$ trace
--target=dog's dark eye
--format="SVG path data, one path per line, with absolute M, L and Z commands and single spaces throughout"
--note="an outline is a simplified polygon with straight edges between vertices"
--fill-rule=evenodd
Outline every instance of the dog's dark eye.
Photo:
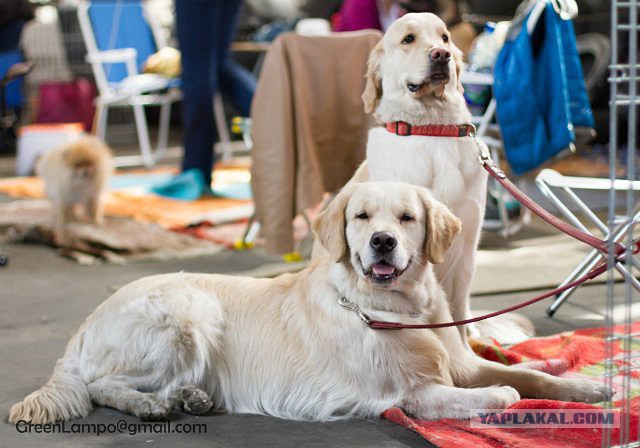
M 400 217 L 400 221 L 405 222 L 414 221 L 415 219 L 413 216 L 407 213 L 405 213 Z
M 415 40 L 415 35 L 413 34 L 407 34 L 403 39 L 401 43 L 404 45 L 410 44 L 414 42 Z
M 365 220 L 369 218 L 367 213 L 365 212 L 361 212 L 356 215 L 356 219 Z
M 449 40 L 449 36 L 447 34 L 443 34 L 442 37 L 443 42 L 447 43 Z

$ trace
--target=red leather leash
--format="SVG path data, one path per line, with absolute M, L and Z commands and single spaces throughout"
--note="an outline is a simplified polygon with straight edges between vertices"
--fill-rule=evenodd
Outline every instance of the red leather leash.
M 381 321 L 373 319 L 364 322 L 371 328 L 376 329 L 385 329 L 389 330 L 396 329 L 432 329 L 464 325 L 487 319 L 520 309 L 538 302 L 581 284 L 600 275 L 608 270 L 608 264 L 606 260 L 600 263 L 585 275 L 572 282 L 524 302 L 493 312 L 465 320 L 441 323 L 429 324 L 404 324 L 396 322 Z M 616 257 L 615 263 L 620 261 L 625 255 L 623 254 Z
M 479 160 L 484 169 L 518 201 L 536 215 L 562 232 L 596 249 L 604 254 L 608 254 L 610 245 L 614 247 L 615 254 L 613 264 L 621 262 L 626 256 L 627 248 L 616 242 L 610 242 L 591 235 L 561 220 L 547 211 L 531 199 L 506 177 L 505 173 L 497 166 L 489 156 L 484 154 L 479 146 Z M 604 273 L 610 268 L 607 259 L 597 265 L 586 274 L 570 283 L 554 289 L 527 301 L 493 312 L 480 316 L 464 320 L 450 322 L 430 324 L 406 324 L 372 319 L 366 314 L 360 310 L 358 306 L 344 297 L 340 297 L 338 304 L 355 312 L 371 329 L 432 329 L 464 325 L 476 322 L 517 310 L 558 294 L 564 291 L 579 285 Z M 421 128 L 447 128 L 430 135 L 457 137 L 451 128 L 473 130 L 465 135 L 475 138 L 475 127 L 471 124 L 449 126 L 427 125 Z M 409 134 L 397 133 L 397 124 L 405 122 L 395 122 L 386 124 L 387 131 L 400 135 L 428 135 L 410 132 L 414 127 L 409 126 Z M 640 253 L 640 239 L 636 239 L 628 248 L 634 255 Z M 392 130 L 394 124 L 396 128 Z
M 507 178 L 504 172 L 495 164 L 491 158 L 482 154 L 479 157 L 481 164 L 489 174 L 519 202 L 533 213 L 562 232 L 602 252 L 607 253 L 609 249 L 610 242 L 603 240 L 585 232 L 561 220 L 536 203 Z M 615 249 L 616 255 L 625 252 L 625 247 L 618 243 L 612 242 Z

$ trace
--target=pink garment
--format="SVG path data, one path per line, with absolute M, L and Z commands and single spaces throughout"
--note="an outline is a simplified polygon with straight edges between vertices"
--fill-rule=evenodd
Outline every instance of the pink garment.
M 372 29 L 383 30 L 380 22 L 378 9 L 376 0 L 345 0 L 342 5 L 339 11 L 334 18 L 334 30 L 339 32 L 346 31 L 353 31 L 367 29 Z

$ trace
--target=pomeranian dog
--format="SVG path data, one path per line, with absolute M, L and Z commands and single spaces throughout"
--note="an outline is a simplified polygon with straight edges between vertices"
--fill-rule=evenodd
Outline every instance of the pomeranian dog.
M 56 149 L 45 153 L 41 156 L 36 165 L 36 172 L 44 181 L 46 193 L 52 203 L 52 207 L 55 225 L 61 226 L 66 222 L 82 220 L 99 224 L 104 223 L 103 208 L 103 196 L 113 169 L 110 148 L 103 142 L 94 136 L 87 136 Z

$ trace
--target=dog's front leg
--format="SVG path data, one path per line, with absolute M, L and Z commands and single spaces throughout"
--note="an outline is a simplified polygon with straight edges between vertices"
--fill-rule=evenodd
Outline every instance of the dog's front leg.
M 85 205 L 85 211 L 88 218 L 90 222 L 101 225 L 104 224 L 103 202 L 100 196 L 96 195 L 91 197 L 86 200 Z
M 593 403 L 605 400 L 609 394 L 604 384 L 593 381 L 581 379 L 555 377 L 543 372 L 512 366 L 508 366 L 495 362 L 485 360 L 469 353 L 466 360 L 458 359 L 455 365 L 460 367 L 453 374 L 455 384 L 464 387 L 483 387 L 500 384 L 514 387 L 523 397 Z
M 110 376 L 103 377 L 87 385 L 88 391 L 92 401 L 99 405 L 113 408 L 125 413 L 135 415 L 144 420 L 161 420 L 166 418 L 170 409 L 169 403 L 156 394 L 138 391 L 135 386 L 142 388 L 140 384 L 135 384 L 136 380 L 128 377 L 115 377 Z
M 446 294 L 452 316 L 455 321 L 464 320 L 471 318 L 470 297 L 471 286 L 476 268 L 476 254 L 483 222 L 486 199 L 486 176 L 479 176 L 470 187 L 470 195 L 467 199 L 456 205 L 451 207 L 452 211 L 462 222 L 462 230 L 447 253 L 444 262 L 435 266 L 436 276 L 441 283 Z M 465 326 L 459 326 L 458 329 L 466 346 L 468 347 L 467 336 L 477 337 L 481 334 L 473 323 Z
M 58 199 L 52 200 L 51 204 L 53 216 L 52 227 L 52 236 L 54 244 L 63 247 L 68 244 L 68 235 L 65 224 L 68 222 L 73 221 L 75 214 L 74 204 L 66 204 L 63 200 Z
M 479 231 L 467 228 L 463 226 L 463 230 L 449 250 L 443 263 L 435 266 L 435 272 L 446 294 L 453 320 L 457 321 L 471 318 L 470 299 L 470 293 L 471 283 L 475 274 L 476 250 L 479 235 Z M 478 333 L 473 324 L 469 324 L 465 326 L 459 326 L 458 330 L 463 340 L 467 345 L 467 336 L 477 337 Z
M 472 409 L 503 409 L 520 400 L 520 396 L 514 388 L 506 386 L 496 386 L 468 389 L 437 384 L 433 384 L 420 389 L 403 403 L 401 407 L 411 414 L 421 419 L 433 420 L 443 418 L 451 418 L 464 419 L 469 418 Z

